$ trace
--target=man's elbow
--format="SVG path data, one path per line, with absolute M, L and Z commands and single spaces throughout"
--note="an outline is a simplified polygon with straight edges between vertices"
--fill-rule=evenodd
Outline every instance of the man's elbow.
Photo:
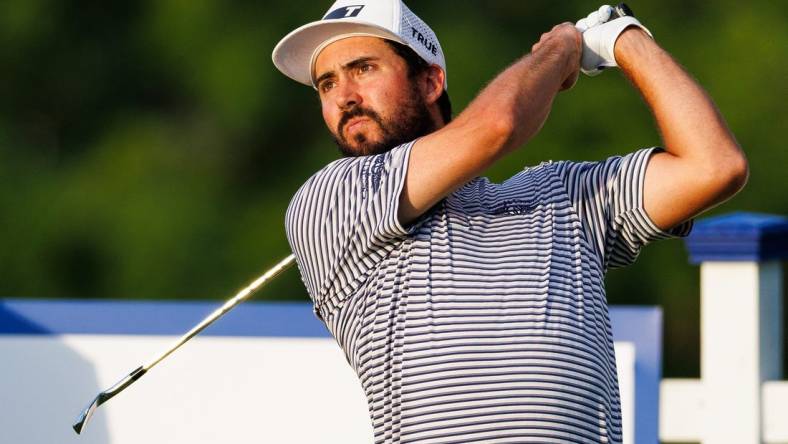
M 739 154 L 732 176 L 732 183 L 736 188 L 736 192 L 742 189 L 746 184 L 749 178 L 749 165 L 745 155 L 742 153 Z
M 517 129 L 517 124 L 511 116 L 503 116 L 494 119 L 490 126 L 491 128 L 491 146 L 496 146 L 498 151 L 508 151 L 515 138 Z
M 719 159 L 715 162 L 716 166 L 713 176 L 715 179 L 716 185 L 722 197 L 726 199 L 731 197 L 740 191 L 745 185 L 749 177 L 749 166 L 746 156 L 738 145 L 734 145 L 730 150 L 728 155 L 720 156 Z
M 492 114 L 468 121 L 468 125 L 463 127 L 463 141 L 470 142 L 467 146 L 481 162 L 483 171 L 495 161 L 517 146 L 515 145 L 517 126 L 515 121 L 509 116 L 498 116 Z
M 468 112 L 461 114 L 442 131 L 455 133 L 459 139 L 475 153 L 484 152 L 488 157 L 497 158 L 511 146 L 518 127 L 517 123 L 513 116 L 505 113 L 500 113 L 491 108 L 484 111 Z

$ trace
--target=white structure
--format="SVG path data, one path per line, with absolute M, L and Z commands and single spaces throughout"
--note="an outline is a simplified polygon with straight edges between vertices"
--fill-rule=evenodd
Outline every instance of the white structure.
M 781 260 L 788 257 L 788 218 L 751 214 L 735 214 L 699 222 L 687 242 L 692 262 L 701 263 L 701 380 L 667 379 L 661 383 L 660 436 L 662 441 L 699 442 L 703 444 L 739 444 L 788 443 L 788 381 L 780 381 L 783 375 L 782 278 Z
M 233 312 L 184 346 L 127 390 L 98 409 L 81 436 L 70 428 L 79 411 L 99 392 L 112 385 L 131 370 L 170 346 L 181 334 L 215 308 L 216 303 L 175 303 L 0 300 L 0 404 L 0 444 L 97 444 L 322 443 L 369 443 L 372 433 L 363 392 L 339 348 L 305 304 L 247 304 Z
M 373 436 L 363 392 L 337 344 L 312 313 L 310 304 L 245 304 L 188 343 L 128 389 L 98 409 L 92 421 L 79 437 L 70 425 L 91 398 L 170 345 L 179 335 L 214 309 L 215 303 L 161 303 L 0 300 L 0 409 L 0 444 L 121 444 L 154 443 L 178 444 L 247 443 L 319 443 L 368 444 Z M 647 400 L 658 393 L 658 359 L 661 312 L 654 308 L 612 310 L 619 340 L 616 344 L 626 444 L 656 442 L 656 403 Z M 650 432 L 652 439 L 639 439 Z

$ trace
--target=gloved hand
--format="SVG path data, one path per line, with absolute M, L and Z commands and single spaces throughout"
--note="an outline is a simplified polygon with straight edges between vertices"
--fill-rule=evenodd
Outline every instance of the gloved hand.
M 612 6 L 604 5 L 576 23 L 576 28 L 582 33 L 583 41 L 583 50 L 581 64 L 581 70 L 585 75 L 594 76 L 602 72 L 605 68 L 618 66 L 614 56 L 615 43 L 619 35 L 627 28 L 631 26 L 637 26 L 653 37 L 650 31 L 641 24 L 635 17 L 629 16 L 617 17 Z

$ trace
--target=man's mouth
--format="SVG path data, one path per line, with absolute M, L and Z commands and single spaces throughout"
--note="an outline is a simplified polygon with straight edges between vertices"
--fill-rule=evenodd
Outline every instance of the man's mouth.
M 344 129 L 345 132 L 348 136 L 354 132 L 360 130 L 364 124 L 370 121 L 370 119 L 366 117 L 357 117 L 348 121 Z

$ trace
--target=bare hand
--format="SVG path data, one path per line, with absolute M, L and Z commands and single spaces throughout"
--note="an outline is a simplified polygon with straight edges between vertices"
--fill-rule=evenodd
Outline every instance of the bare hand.
M 582 53 L 582 35 L 573 24 L 569 22 L 565 22 L 555 26 L 548 32 L 542 34 L 539 41 L 532 46 L 531 52 L 535 53 L 539 51 L 554 51 L 562 56 L 561 59 L 565 64 L 564 77 L 561 84 L 560 91 L 567 90 L 574 86 L 578 78 L 580 70 L 580 64 Z

